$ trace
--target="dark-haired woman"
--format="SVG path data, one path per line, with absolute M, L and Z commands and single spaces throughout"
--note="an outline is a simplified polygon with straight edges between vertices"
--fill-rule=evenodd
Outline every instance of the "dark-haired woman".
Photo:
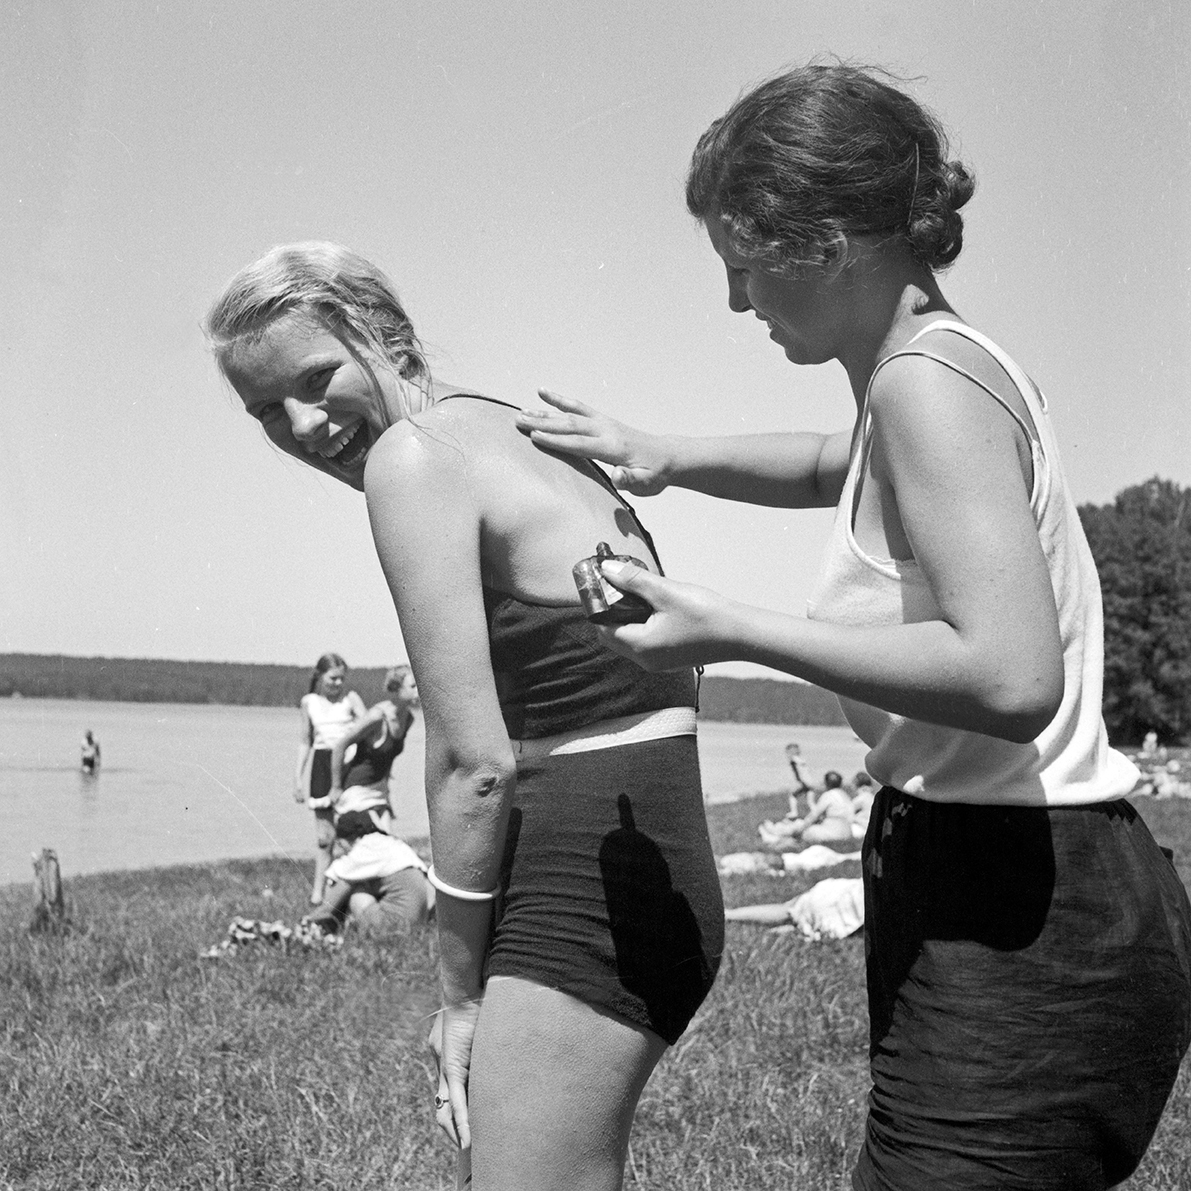
M 333 746 L 365 715 L 366 710 L 359 694 L 345 689 L 347 665 L 337 653 L 326 653 L 319 658 L 311 674 L 309 692 L 300 699 L 300 732 L 294 790 L 295 801 L 309 805 L 314 811 L 316 844 L 314 877 L 310 900 L 312 905 L 321 905 L 325 890 L 325 875 L 332 858 L 335 837 L 334 816 L 330 801 L 332 779 L 331 758 Z
M 841 363 L 858 410 L 853 427 L 834 435 L 799 433 L 699 441 L 630 430 L 573 401 L 545 395 L 556 410 L 522 417 L 521 426 L 542 446 L 607 460 L 620 487 L 645 495 L 673 483 L 725 498 L 783 507 L 836 506 L 835 529 L 807 618 L 753 608 L 619 564 L 604 563 L 605 574 L 655 607 L 647 623 L 603 630 L 610 643 L 652 669 L 729 659 L 756 661 L 835 690 L 855 731 L 870 747 L 865 769 L 881 781 L 864 846 L 873 1092 L 854 1186 L 863 1189 L 1098 1189 L 1120 1182 L 1135 1168 L 1155 1128 L 1191 1033 L 1191 910 L 1175 872 L 1127 801 L 1137 770 L 1108 744 L 1101 716 L 1102 618 L 1097 574 L 1065 483 L 1043 396 L 1016 362 L 948 305 L 935 274 L 958 256 L 972 176 L 952 160 L 937 122 L 876 72 L 819 64 L 777 76 L 744 96 L 700 138 L 688 176 L 687 201 L 727 269 L 729 308 L 759 317 L 793 364 Z
M 652 676 L 604 647 L 576 596 L 571 567 L 602 542 L 658 566 L 648 535 L 597 467 L 537 450 L 515 427 L 516 409 L 432 379 L 410 322 L 388 280 L 370 263 L 335 244 L 313 243 L 279 247 L 232 279 L 206 324 L 222 370 L 270 439 L 297 459 L 366 493 L 373 534 L 417 679 L 426 729 L 426 775 L 444 1007 L 436 1026 L 438 1123 L 470 1156 L 476 1187 L 485 1191 L 614 1191 L 620 1184 L 639 1093 L 667 1046 L 678 1039 L 711 986 L 723 947 L 723 908 L 704 815 L 695 736 L 695 682 L 691 670 Z

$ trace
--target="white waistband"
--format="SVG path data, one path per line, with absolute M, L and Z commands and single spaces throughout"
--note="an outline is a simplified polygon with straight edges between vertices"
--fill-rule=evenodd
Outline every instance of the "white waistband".
M 652 712 L 641 713 L 602 721 L 568 732 L 546 737 L 511 742 L 517 760 L 597 750 L 677 736 L 696 734 L 696 717 L 694 709 L 689 707 L 671 707 Z

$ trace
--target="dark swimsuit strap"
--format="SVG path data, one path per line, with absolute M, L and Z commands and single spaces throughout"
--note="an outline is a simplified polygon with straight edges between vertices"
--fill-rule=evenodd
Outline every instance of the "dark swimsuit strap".
M 614 486 L 610 478 L 594 460 L 568 455 L 567 458 L 577 458 L 588 465 L 597 481 L 613 495 L 620 504 L 631 516 L 635 525 L 649 548 L 660 575 L 664 575 L 664 571 L 651 535 L 641 522 L 634 509 Z M 520 408 L 506 401 L 472 393 L 458 392 L 439 398 L 437 403 L 457 398 L 469 398 L 499 405 L 520 412 Z
M 664 571 L 651 535 L 641 522 L 634 509 L 613 485 L 610 478 L 593 459 L 581 459 L 589 466 L 597 481 L 603 485 L 629 513 L 647 545 L 660 575 L 664 575 Z M 519 407 L 507 402 L 478 394 L 461 392 L 452 394 L 439 398 L 439 402 L 459 397 L 465 397 L 483 401 L 519 411 Z M 702 665 L 694 666 L 695 680 L 695 690 L 694 711 L 699 712 L 701 685 L 704 669 Z M 529 605 L 508 593 L 493 593 L 512 600 L 519 604 L 532 607 L 542 607 L 538 605 Z M 574 610 L 571 606 L 567 606 L 570 611 Z

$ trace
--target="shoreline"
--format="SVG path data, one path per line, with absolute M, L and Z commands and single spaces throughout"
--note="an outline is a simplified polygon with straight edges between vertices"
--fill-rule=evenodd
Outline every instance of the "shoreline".
M 262 865 L 277 862 L 287 862 L 295 866 L 313 863 L 313 852 L 296 858 L 283 852 L 272 851 L 249 856 L 227 856 L 206 860 L 199 860 L 131 868 L 99 869 L 84 873 L 76 873 L 61 877 L 66 888 L 75 882 L 94 878 L 133 877 L 152 878 L 175 872 L 186 872 L 217 868 L 223 866 Z M 754 791 L 722 798 L 703 804 L 710 820 L 720 808 L 727 814 L 739 814 L 743 804 L 756 801 L 787 799 L 790 792 L 789 788 Z M 1140 784 L 1125 797 L 1131 800 L 1140 799 L 1147 803 L 1160 804 L 1167 801 L 1177 804 L 1191 801 L 1187 797 L 1156 798 L 1150 790 L 1142 789 Z M 410 835 L 400 837 L 425 859 L 429 857 L 429 835 Z M 1191 747 L 1168 751 L 1168 760 L 1178 760 L 1191 777 Z M 0 882 L 0 893 L 33 886 L 31 856 L 29 880 Z M 1152 769 L 1138 762 L 1143 769 L 1143 782 Z

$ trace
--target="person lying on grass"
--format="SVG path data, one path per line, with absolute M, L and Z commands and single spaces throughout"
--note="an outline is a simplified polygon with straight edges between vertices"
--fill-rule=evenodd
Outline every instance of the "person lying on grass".
M 772 933 L 789 933 L 795 930 L 813 942 L 824 938 L 841 939 L 856 933 L 864 924 L 863 881 L 859 878 L 827 878 L 818 882 L 809 890 L 782 903 L 748 905 L 726 910 L 725 920 L 765 925 L 772 928 Z

